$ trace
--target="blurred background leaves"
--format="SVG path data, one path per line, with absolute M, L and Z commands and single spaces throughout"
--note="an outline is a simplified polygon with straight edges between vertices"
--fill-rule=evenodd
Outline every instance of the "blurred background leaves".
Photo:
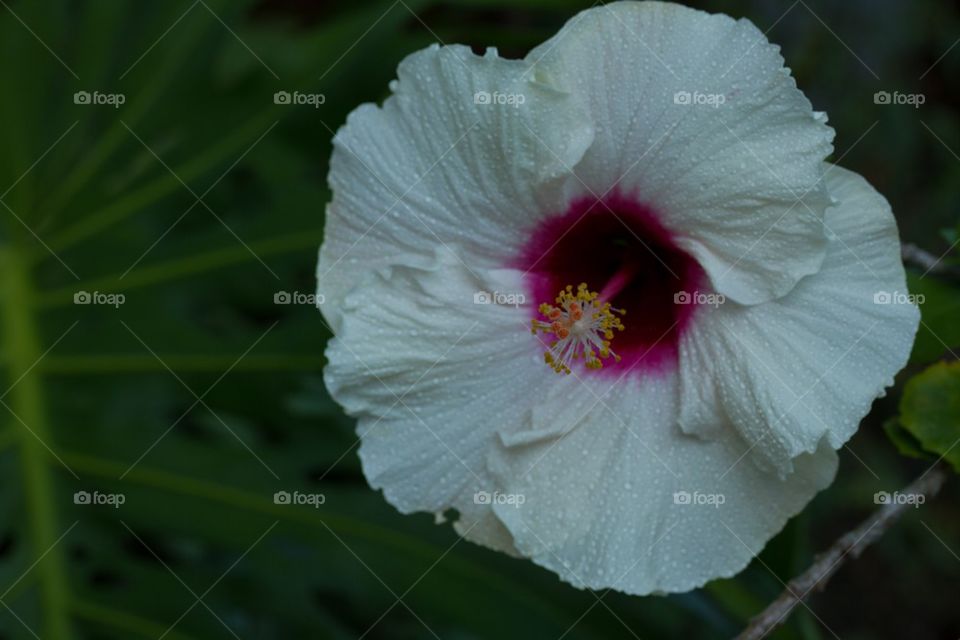
M 897 410 L 899 391 L 880 401 L 843 454 L 838 481 L 785 529 L 745 573 L 689 594 L 642 599 L 573 590 L 542 569 L 467 544 L 426 515 L 402 517 L 366 486 L 358 467 L 352 423 L 327 396 L 321 378 L 326 328 L 312 304 L 275 304 L 277 293 L 310 295 L 323 221 L 330 139 L 354 106 L 383 99 L 402 56 L 438 40 L 520 57 L 589 3 L 570 0 L 409 0 L 352 2 L 185 0 L 3 0 L 0 10 L 0 202 L 0 314 L 3 325 L 0 359 L 5 375 L 0 443 L 0 594 L 1 638 L 490 638 L 720 638 L 732 636 L 829 542 L 875 508 L 873 493 L 900 487 L 930 463 L 901 457 L 880 428 Z M 801 86 L 837 129 L 835 160 L 863 174 L 891 200 L 905 238 L 939 256 L 956 241 L 959 164 L 960 5 L 949 3 L 731 1 L 692 4 L 752 20 L 780 45 Z M 956 482 L 937 501 L 917 511 L 791 618 L 775 638 L 958 638 L 955 596 L 960 569 Z M 899 382 L 960 347 L 957 287 L 916 271 L 910 289 L 927 296 L 913 363 Z M 874 104 L 876 91 L 925 94 L 922 108 Z M 321 507 L 274 504 L 277 491 L 325 495 Z M 323 105 L 277 105 L 277 91 L 324 94 Z M 124 495 L 123 506 L 75 504 L 75 492 Z M 74 103 L 78 91 L 125 96 L 120 107 Z M 122 305 L 74 304 L 77 292 L 124 296 Z

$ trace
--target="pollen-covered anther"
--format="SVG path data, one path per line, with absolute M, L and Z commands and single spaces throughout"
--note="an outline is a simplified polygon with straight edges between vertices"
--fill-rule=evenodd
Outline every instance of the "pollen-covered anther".
M 544 303 L 537 308 L 546 321 L 534 319 L 531 326 L 533 334 L 540 333 L 554 337 L 543 357 L 545 362 L 558 373 L 571 374 L 571 365 L 577 360 L 582 360 L 588 369 L 602 369 L 604 360 L 611 358 L 617 363 L 621 358 L 609 348 L 616 329 L 621 332 L 624 328 L 619 316 L 625 315 L 623 310 L 613 308 L 610 303 L 600 301 L 598 293 L 589 291 L 586 283 L 580 283 L 575 292 L 571 284 L 559 292 L 554 305 Z

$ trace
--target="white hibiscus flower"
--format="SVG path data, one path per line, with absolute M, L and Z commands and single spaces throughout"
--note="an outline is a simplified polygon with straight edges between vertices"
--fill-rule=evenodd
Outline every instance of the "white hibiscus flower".
M 796 86 L 776 47 L 750 22 L 655 2 L 620 2 L 584 11 L 523 60 L 504 60 L 492 49 L 480 58 L 463 46 L 430 47 L 403 60 L 384 106 L 361 105 L 336 135 L 329 179 L 333 192 L 318 269 L 323 314 L 334 331 L 324 378 L 334 398 L 358 421 L 364 474 L 400 512 L 456 513 L 455 529 L 471 541 L 533 560 L 578 587 L 611 588 L 634 594 L 684 591 L 739 571 L 834 476 L 839 448 L 906 361 L 919 319 L 915 306 L 884 303 L 882 292 L 906 291 L 896 225 L 886 200 L 858 175 L 825 163 L 834 133 Z

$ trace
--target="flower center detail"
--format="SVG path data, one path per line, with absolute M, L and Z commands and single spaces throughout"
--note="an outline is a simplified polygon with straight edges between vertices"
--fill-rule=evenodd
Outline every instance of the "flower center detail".
M 552 334 L 555 340 L 546 355 L 548 364 L 563 374 L 579 361 L 600 375 L 663 374 L 676 370 L 680 340 L 692 323 L 704 296 L 699 295 L 708 280 L 699 262 L 682 247 L 678 237 L 661 223 L 661 214 L 638 198 L 613 192 L 600 199 L 591 196 L 574 199 L 565 210 L 542 218 L 534 227 L 511 266 L 523 270 L 530 299 L 540 302 L 556 299 L 556 303 L 531 310 L 534 332 Z M 616 355 L 610 350 L 611 333 L 616 333 Z M 618 321 L 625 314 L 625 326 Z M 576 290 L 570 284 L 582 283 Z
M 599 369 L 603 367 L 602 359 L 613 357 L 616 363 L 620 361 L 620 356 L 610 350 L 610 342 L 614 336 L 613 329 L 623 330 L 624 326 L 616 314 L 625 315 L 625 310 L 611 308 L 610 303 L 599 300 L 599 294 L 588 290 L 586 283 L 581 283 L 574 293 L 572 285 L 567 285 L 554 300 L 558 306 L 542 303 L 538 311 L 546 318 L 546 322 L 536 319 L 531 320 L 531 333 L 551 334 L 556 338 L 544 354 L 545 362 L 558 373 L 570 374 L 570 364 L 581 358 L 589 369 Z

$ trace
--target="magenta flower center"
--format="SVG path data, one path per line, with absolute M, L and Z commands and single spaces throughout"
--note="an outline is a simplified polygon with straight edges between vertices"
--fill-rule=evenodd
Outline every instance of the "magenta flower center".
M 627 372 L 652 373 L 672 371 L 676 365 L 679 341 L 695 316 L 701 289 L 706 283 L 705 273 L 693 257 L 678 246 L 675 236 L 663 224 L 654 209 L 633 198 L 612 193 L 599 200 L 592 196 L 576 199 L 564 212 L 544 218 L 533 230 L 514 266 L 526 272 L 527 295 L 531 297 L 535 324 L 545 320 L 540 309 L 541 304 L 554 305 L 559 293 L 571 285 L 575 293 L 580 283 L 585 283 L 588 290 L 599 294 L 597 301 L 622 312 L 623 330 L 613 332 L 608 349 L 620 358 L 604 360 L 602 370 L 618 376 Z M 555 335 L 538 335 L 546 348 L 558 341 Z M 602 348 L 599 341 L 594 353 L 599 355 Z

